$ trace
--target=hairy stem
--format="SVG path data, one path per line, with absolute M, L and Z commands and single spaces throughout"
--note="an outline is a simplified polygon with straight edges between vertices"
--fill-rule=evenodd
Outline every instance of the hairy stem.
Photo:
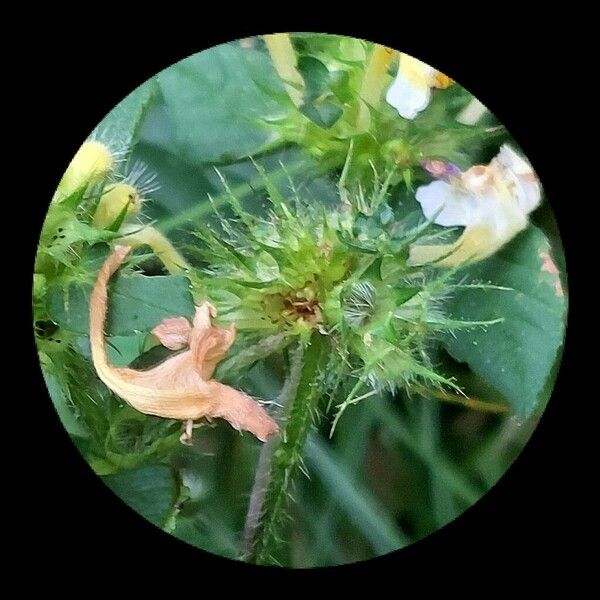
M 307 344 L 302 345 L 293 353 L 290 373 L 281 395 L 284 415 L 280 436 L 266 445 L 260 457 L 254 486 L 251 497 L 245 531 L 245 546 L 242 559 L 257 564 L 272 564 L 276 562 L 274 557 L 279 541 L 279 530 L 282 523 L 292 481 L 298 470 L 303 470 L 302 452 L 309 431 L 316 413 L 322 390 L 318 384 L 317 377 L 327 358 L 326 343 L 321 333 L 314 332 Z
M 251 547 L 255 533 L 257 529 L 267 488 L 270 466 L 274 450 L 279 442 L 277 438 L 273 438 L 263 445 L 260 455 L 249 504 L 244 533 L 244 545 L 246 549 Z M 279 409 L 274 416 L 278 422 L 282 419 L 296 395 L 301 376 L 305 349 L 304 344 L 298 344 L 290 354 L 290 370 L 277 401 Z

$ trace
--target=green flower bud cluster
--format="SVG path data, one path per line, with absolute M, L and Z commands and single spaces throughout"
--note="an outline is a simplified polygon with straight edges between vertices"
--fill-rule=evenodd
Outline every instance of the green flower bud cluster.
M 341 185 L 341 201 L 334 210 L 296 196 L 287 200 L 258 166 L 270 201 L 266 215 L 250 214 L 231 193 L 230 205 L 234 217 L 227 218 L 215 208 L 218 222 L 197 227 L 195 234 L 200 242 L 194 249 L 206 265 L 192 275 L 197 294 L 215 303 L 221 322 L 235 324 L 239 332 L 238 352 L 244 359 L 225 363 L 227 369 L 244 369 L 297 339 L 304 343 L 315 330 L 327 339 L 332 353 L 331 382 L 343 379 L 352 383 L 342 407 L 357 401 L 363 388 L 376 392 L 382 389 L 410 388 L 413 383 L 437 387 L 444 386 L 460 391 L 452 381 L 435 370 L 428 349 L 437 334 L 456 328 L 489 324 L 456 322 L 446 317 L 443 303 L 456 285 L 452 281 L 456 270 L 429 269 L 407 265 L 410 245 L 430 235 L 431 224 L 412 214 L 399 220 L 388 195 L 392 173 L 368 195 L 361 189 L 351 194 Z
M 404 180 L 410 188 L 411 181 L 421 175 L 420 164 L 424 159 L 437 159 L 467 166 L 469 147 L 480 144 L 483 137 L 491 137 L 483 125 L 466 125 L 456 120 L 457 116 L 472 100 L 473 96 L 457 84 L 436 91 L 428 107 L 414 120 L 400 118 L 396 109 L 385 101 L 385 93 L 392 83 L 398 67 L 399 52 L 362 40 L 340 36 L 307 33 L 266 36 L 266 44 L 273 63 L 291 99 L 284 115 L 267 123 L 276 138 L 297 144 L 321 161 L 342 167 L 352 141 L 354 158 L 348 181 L 365 183 L 373 180 L 373 166 L 379 173 L 396 167 L 394 184 Z

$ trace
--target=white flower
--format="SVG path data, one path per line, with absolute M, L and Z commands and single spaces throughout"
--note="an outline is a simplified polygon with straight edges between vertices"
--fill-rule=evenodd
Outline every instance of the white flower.
M 412 245 L 408 263 L 416 266 L 431 263 L 436 266 L 451 267 L 469 261 L 481 260 L 493 254 L 528 225 L 528 216 L 541 202 L 541 186 L 529 162 L 515 152 L 511 146 L 504 144 L 495 158 L 487 166 L 481 165 L 474 166 L 449 182 L 439 180 L 418 188 L 415 196 L 425 216 L 436 224 L 444 226 L 465 226 L 464 232 L 455 243 L 442 245 Z
M 397 77 L 387 92 L 386 101 L 396 109 L 402 117 L 413 120 L 428 105 L 431 97 L 431 88 L 445 89 L 453 82 L 450 78 L 428 65 L 406 54 L 401 52 Z

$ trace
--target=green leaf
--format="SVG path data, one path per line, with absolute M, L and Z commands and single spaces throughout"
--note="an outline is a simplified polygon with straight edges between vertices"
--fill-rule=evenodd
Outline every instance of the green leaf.
M 257 343 L 232 353 L 222 362 L 218 365 L 216 378 L 220 381 L 225 381 L 228 379 L 232 379 L 232 375 L 247 374 L 247 371 L 257 362 L 265 359 L 269 356 L 275 353 L 280 352 L 290 344 L 293 340 L 293 336 L 283 333 L 279 333 L 274 335 L 263 337 Z
M 49 256 L 58 262 L 67 265 L 72 264 L 73 254 L 72 246 L 82 241 L 93 243 L 113 239 L 118 236 L 113 232 L 100 230 L 78 220 L 72 210 L 68 209 L 62 204 L 53 204 L 50 208 L 40 236 L 40 240 L 38 250 L 40 254 Z
M 137 141 L 141 126 L 147 111 L 159 90 L 157 80 L 152 78 L 141 85 L 132 92 L 105 116 L 96 129 L 101 137 L 110 141 L 114 140 L 117 147 L 126 149 L 128 154 L 133 146 Z
M 166 317 L 183 316 L 192 319 L 194 312 L 194 304 L 189 288 L 189 279 L 181 275 L 159 276 L 151 277 L 135 274 L 127 276 L 119 276 L 111 286 L 109 293 L 109 307 L 107 336 L 131 335 L 135 331 L 149 331 Z M 51 318 L 62 327 L 74 332 L 87 334 L 89 329 L 89 300 L 91 286 L 73 282 L 64 290 L 58 283 L 50 286 L 48 292 L 48 307 Z
M 164 527 L 168 522 L 175 508 L 180 492 L 180 483 L 175 471 L 168 465 L 150 465 L 123 472 L 102 477 L 103 482 L 127 504 L 140 515 L 159 527 Z
M 172 356 L 172 351 L 165 347 L 159 344 L 142 353 L 129 364 L 131 368 L 139 370 L 145 370 L 153 367 L 162 362 L 171 356 Z M 115 365 L 116 361 L 112 361 Z M 110 358 L 110 351 L 109 356 Z
M 123 224 L 128 214 L 130 207 L 131 202 L 129 200 L 123 207 L 120 212 L 117 216 L 113 223 L 106 227 L 107 230 L 113 232 L 118 232 Z
M 343 112 L 343 108 L 333 92 L 344 84 L 344 73 L 332 72 L 319 60 L 310 56 L 301 56 L 298 61 L 298 69 L 303 76 L 306 85 L 304 99 L 304 103 L 299 110 L 318 125 L 324 128 L 329 128 L 339 119 Z
M 456 360 L 467 362 L 473 371 L 503 395 L 520 418 L 527 418 L 537 407 L 563 341 L 567 303 L 560 286 L 559 274 L 555 273 L 550 260 L 550 246 L 544 234 L 532 225 L 496 255 L 470 268 L 470 280 L 511 288 L 515 291 L 459 288 L 447 307 L 452 318 L 468 320 L 483 320 L 503 318 L 503 322 L 487 328 L 456 332 L 444 339 L 443 345 Z
M 72 436 L 76 436 L 84 438 L 90 435 L 83 424 L 76 416 L 73 409 L 69 404 L 66 391 L 58 380 L 51 374 L 43 372 L 43 376 L 51 399 L 61 421 L 67 432 Z
M 145 332 L 124 336 L 117 336 L 108 338 L 108 354 L 111 363 L 118 367 L 127 367 L 145 351 L 149 338 L 152 338 Z
M 324 128 L 329 128 L 339 119 L 343 111 L 335 102 L 328 98 L 310 104 L 306 104 L 301 107 L 301 112 L 315 123 Z
M 187 58 L 159 74 L 158 78 L 168 113 L 175 127 L 177 141 L 181 155 L 190 164 L 231 161 L 256 153 L 275 137 L 265 121 L 283 117 L 293 105 L 287 105 L 278 100 L 282 95 L 287 96 L 280 80 L 268 56 L 253 49 L 244 48 L 235 42 L 218 46 Z
M 388 204 L 382 204 L 379 208 L 377 213 L 380 221 L 382 225 L 386 226 L 391 222 L 394 217 L 394 213 Z
M 323 94 L 330 91 L 329 85 L 331 77 L 328 69 L 322 62 L 315 58 L 310 56 L 300 56 L 297 67 L 302 75 L 305 82 L 305 102 L 311 102 Z
M 408 287 L 403 287 L 397 288 L 393 290 L 393 296 L 395 301 L 395 305 L 399 306 L 412 298 L 420 292 L 423 289 L 419 287 Z
M 80 438 L 90 438 L 93 452 L 102 446 L 109 427 L 107 405 L 109 401 L 108 390 L 99 380 L 90 362 L 77 352 L 67 348 L 64 352 L 54 353 L 43 371 L 48 390 L 62 423 L 71 435 Z
M 468 505 L 472 505 L 485 493 L 471 482 L 467 474 L 438 449 L 421 445 L 415 434 L 399 415 L 390 402 L 382 398 L 377 398 L 367 403 L 370 409 L 385 430 L 391 435 L 391 439 L 409 449 L 425 463 L 429 470 L 439 479 L 459 498 Z
M 139 413 L 131 407 L 124 406 L 113 416 L 104 446 L 107 458 L 118 468 L 114 470 L 131 469 L 143 464 L 156 461 L 166 456 L 176 447 L 180 446 L 179 438 L 180 434 L 179 422 Z

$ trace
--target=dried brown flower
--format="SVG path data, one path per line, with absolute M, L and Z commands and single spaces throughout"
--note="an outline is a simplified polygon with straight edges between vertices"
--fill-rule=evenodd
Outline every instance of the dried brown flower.
M 278 431 L 278 426 L 259 403 L 246 394 L 211 378 L 217 365 L 223 358 L 235 339 L 235 325 L 226 330 L 213 326 L 211 319 L 215 316 L 214 309 L 209 303 L 205 302 L 198 306 L 192 324 L 182 316 L 166 318 L 152 332 L 164 346 L 173 350 L 188 348 L 149 370 L 139 370 L 115 367 L 108 359 L 104 330 L 107 310 L 108 292 L 108 281 L 124 260 L 132 247 L 127 246 L 116 246 L 101 268 L 90 299 L 90 336 L 93 362 L 99 377 L 112 391 L 142 413 L 184 421 L 186 429 L 181 442 L 188 443 L 191 433 L 192 422 L 204 418 L 224 418 L 236 429 L 250 431 L 262 442 Z

